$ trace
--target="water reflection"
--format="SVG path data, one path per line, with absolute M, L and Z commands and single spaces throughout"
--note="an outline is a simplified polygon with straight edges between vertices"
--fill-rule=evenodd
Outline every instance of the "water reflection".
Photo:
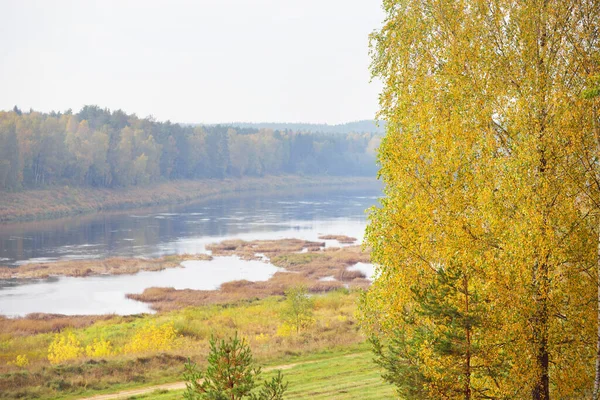
M 237 198 L 139 211 L 131 211 L 127 213 L 99 214 L 52 221 L 0 225 L 0 264 L 17 265 L 26 262 L 50 261 L 60 259 L 76 259 L 118 256 L 147 256 L 188 252 L 202 252 L 207 238 L 209 243 L 224 237 L 265 238 L 290 236 L 316 239 L 315 233 L 344 233 L 362 237 L 365 220 L 365 209 L 374 204 L 379 193 L 376 189 L 367 192 L 343 191 L 324 193 L 297 192 L 288 196 L 263 194 L 248 195 Z

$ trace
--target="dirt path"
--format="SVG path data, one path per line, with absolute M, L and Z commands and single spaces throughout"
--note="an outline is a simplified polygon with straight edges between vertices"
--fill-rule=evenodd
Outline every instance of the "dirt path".
M 186 388 L 185 382 L 181 381 L 179 382 L 175 382 L 141 388 L 125 390 L 114 393 L 97 395 L 79 399 L 82 400 L 108 400 L 121 399 L 139 395 L 149 394 L 157 390 L 181 390 Z M 301 365 L 311 364 L 321 362 L 326 359 L 315 359 L 317 360 L 306 361 L 263 368 L 262 371 L 267 372 L 274 370 L 287 370 L 295 367 Z M 356 357 L 360 353 L 351 353 L 341 356 L 341 358 L 349 358 Z
M 158 385 L 135 389 L 124 390 L 116 393 L 96 395 L 91 397 L 81 398 L 81 400 L 109 400 L 126 398 L 134 396 L 148 394 L 158 390 L 181 390 L 186 388 L 185 382 L 182 381 L 176 382 Z M 265 372 L 276 370 L 287 370 L 299 365 L 315 363 L 323 360 L 315 360 L 313 361 L 309 361 L 282 365 L 265 368 L 262 370 Z

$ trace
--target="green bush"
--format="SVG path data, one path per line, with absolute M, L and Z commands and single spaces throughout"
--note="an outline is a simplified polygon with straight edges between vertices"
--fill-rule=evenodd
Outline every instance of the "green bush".
M 278 334 L 281 336 L 286 336 L 284 332 L 289 334 L 294 329 L 297 335 L 300 330 L 308 327 L 314 323 L 313 311 L 314 307 L 313 299 L 309 295 L 308 290 L 303 286 L 296 286 L 285 291 L 286 300 L 285 301 L 285 307 L 280 314 L 285 324 L 278 329 Z

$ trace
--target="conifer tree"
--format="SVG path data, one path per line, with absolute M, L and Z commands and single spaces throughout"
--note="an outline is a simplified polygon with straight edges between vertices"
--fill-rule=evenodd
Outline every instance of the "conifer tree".
M 257 385 L 257 379 L 261 373 L 260 367 L 255 366 L 250 347 L 244 339 L 238 339 L 237 332 L 233 338 L 219 341 L 212 336 L 210 340 L 210 350 L 208 358 L 208 367 L 204 372 L 200 372 L 196 364 L 188 360 L 185 366 L 184 378 L 186 382 L 186 390 L 183 398 L 190 399 L 235 400 L 247 399 L 252 400 L 282 400 L 287 387 L 280 370 L 270 381 L 266 381 L 258 392 L 254 390 Z

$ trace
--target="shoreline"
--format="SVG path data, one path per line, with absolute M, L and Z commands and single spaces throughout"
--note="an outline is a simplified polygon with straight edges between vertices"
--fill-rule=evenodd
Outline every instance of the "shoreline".
M 0 265 L 0 280 L 23 280 L 46 279 L 52 277 L 81 277 L 100 276 L 133 275 L 140 271 L 158 271 L 170 268 L 179 268 L 182 261 L 195 260 L 211 260 L 212 256 L 205 254 L 176 254 L 153 258 L 117 257 L 102 259 L 82 259 L 36 263 L 29 263 L 14 267 Z
M 314 188 L 329 190 L 335 188 L 376 187 L 381 184 L 373 177 L 300 176 L 295 175 L 282 175 L 278 176 L 254 177 L 196 180 L 181 180 L 138 187 L 107 189 L 60 186 L 37 190 L 26 190 L 18 192 L 0 192 L 0 227 L 20 222 L 46 220 L 112 211 L 190 203 L 256 192 L 273 192 Z
M 302 285 L 311 293 L 322 293 L 344 288 L 367 288 L 371 283 L 362 272 L 348 270 L 349 267 L 359 262 L 370 262 L 370 251 L 355 243 L 356 239 L 340 235 L 337 240 L 341 247 L 325 247 L 325 242 L 314 242 L 298 239 L 257 240 L 252 241 L 234 240 L 227 240 L 209 245 L 212 255 L 184 255 L 168 256 L 151 260 L 116 258 L 104 260 L 73 260 L 63 263 L 51 263 L 12 268 L 5 267 L 0 269 L 0 279 L 37 279 L 58 276 L 83 277 L 104 274 L 111 275 L 134 274 L 140 271 L 157 271 L 167 268 L 176 268 L 181 266 L 181 262 L 187 260 L 210 260 L 214 257 L 236 256 L 244 260 L 268 261 L 273 265 L 282 269 L 265 281 L 232 280 L 221 284 L 219 288 L 212 290 L 190 289 L 175 289 L 171 287 L 149 286 L 140 293 L 127 293 L 124 297 L 147 304 L 153 310 L 160 313 L 195 306 L 214 304 L 228 304 L 284 294 L 285 290 L 293 286 Z M 38 312 L 14 318 L 0 314 L 0 320 L 41 320 L 61 318 L 93 318 L 95 315 L 66 315 Z

